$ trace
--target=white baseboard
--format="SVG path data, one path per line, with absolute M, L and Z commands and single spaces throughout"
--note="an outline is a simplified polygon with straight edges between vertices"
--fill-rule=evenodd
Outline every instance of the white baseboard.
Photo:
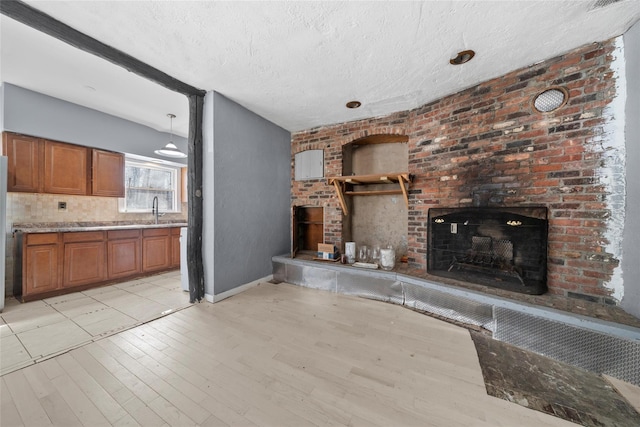
M 207 302 L 215 303 L 235 295 L 245 291 L 251 288 L 256 286 L 261 283 L 267 282 L 273 279 L 273 275 L 269 275 L 264 277 L 237 287 L 230 290 L 217 295 L 205 294 L 205 298 Z

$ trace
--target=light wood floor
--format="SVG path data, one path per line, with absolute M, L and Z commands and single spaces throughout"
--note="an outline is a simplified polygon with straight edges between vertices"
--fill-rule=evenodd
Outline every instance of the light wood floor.
M 126 331 L 96 341 L 1 377 L 0 426 L 147 425 L 325 426 L 330 425 L 383 426 L 570 426 L 574 424 L 486 395 L 475 348 L 465 329 L 389 304 L 283 284 L 264 284 L 216 304 L 202 303 Z
M 0 376 L 88 343 L 157 318 L 190 305 L 188 292 L 184 292 L 181 288 L 179 271 L 174 271 L 116 284 L 25 303 L 21 303 L 14 299 L 9 299 L 0 316 Z

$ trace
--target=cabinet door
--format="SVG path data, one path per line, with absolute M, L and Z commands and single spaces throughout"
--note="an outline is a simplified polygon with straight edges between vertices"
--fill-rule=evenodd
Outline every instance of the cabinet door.
M 98 196 L 119 197 L 124 197 L 124 171 L 125 163 L 123 154 L 94 149 L 92 149 L 92 195 Z
M 59 285 L 58 274 L 59 271 L 58 266 L 58 244 L 50 245 L 26 246 L 24 254 L 23 275 L 24 279 L 23 296 L 28 296 L 58 289 Z
M 87 195 L 88 165 L 88 149 L 85 147 L 50 141 L 44 141 L 44 170 L 43 187 L 45 193 L 80 195 Z
M 164 236 L 155 236 L 143 237 L 142 257 L 143 259 L 143 272 L 147 272 L 161 270 L 170 268 L 171 264 L 170 236 L 168 234 Z
M 104 240 L 97 242 L 73 242 L 64 244 L 64 270 L 62 286 L 67 288 L 81 285 L 101 282 L 106 279 L 106 253 Z
M 7 191 L 12 192 L 37 192 L 41 191 L 39 174 L 40 168 L 40 152 L 42 145 L 42 141 L 36 138 L 9 133 L 3 135 L 3 154 L 8 157 L 8 168 Z
M 137 275 L 141 272 L 141 256 L 140 239 L 128 239 L 108 241 L 108 276 L 110 279 Z
M 171 267 L 180 267 L 180 229 L 176 228 L 172 229 L 171 236 Z

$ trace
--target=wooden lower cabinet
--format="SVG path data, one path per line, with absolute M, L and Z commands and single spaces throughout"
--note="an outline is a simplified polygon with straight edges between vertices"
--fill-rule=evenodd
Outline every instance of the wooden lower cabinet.
M 74 291 L 108 283 L 133 279 L 147 273 L 179 268 L 180 261 L 179 246 L 179 228 L 158 228 L 156 229 L 136 229 L 82 232 L 40 233 L 25 234 L 22 238 L 21 265 L 22 301 L 31 300 Z
M 105 237 L 103 231 L 98 232 L 89 232 L 63 233 L 64 251 L 64 270 L 62 287 L 66 288 L 89 284 L 103 282 L 106 278 L 106 270 L 107 258 Z
M 65 244 L 64 261 L 64 273 L 62 286 L 65 288 L 105 281 L 106 276 L 106 268 L 105 270 L 106 259 L 105 242 L 89 242 L 87 243 L 75 243 Z
M 29 296 L 41 293 L 53 291 L 60 287 L 61 277 L 60 255 L 59 244 L 59 233 L 40 233 L 36 234 L 26 235 L 21 241 L 24 246 L 24 252 L 21 265 L 22 289 L 23 296 Z
M 28 296 L 44 292 L 52 291 L 58 289 L 59 285 L 58 268 L 58 244 L 48 245 L 30 246 L 25 249 L 26 259 L 25 265 L 23 295 Z
M 142 244 L 143 258 L 143 264 L 142 268 L 143 272 L 149 272 L 171 268 L 171 250 L 170 229 L 166 229 L 149 229 L 143 230 Z
M 140 230 L 118 230 L 108 232 L 107 254 L 108 266 L 108 279 L 133 276 L 141 273 L 141 255 Z
M 180 267 L 180 228 L 173 228 L 171 231 L 171 267 Z

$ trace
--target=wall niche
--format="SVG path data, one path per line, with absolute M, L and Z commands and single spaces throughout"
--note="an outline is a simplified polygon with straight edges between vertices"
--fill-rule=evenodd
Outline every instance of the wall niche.
M 356 196 L 346 198 L 349 214 L 343 217 L 343 226 L 342 235 L 343 241 L 355 241 L 358 246 L 362 245 L 373 246 L 377 245 L 381 247 L 391 245 L 396 249 L 402 246 L 406 248 L 408 224 L 407 208 L 402 194 L 395 195 L 378 195 Z M 400 135 L 387 135 L 379 134 L 361 138 L 342 146 L 343 165 L 342 176 L 407 172 L 408 168 L 408 136 Z M 384 184 L 367 186 L 369 190 L 383 190 L 389 188 Z

